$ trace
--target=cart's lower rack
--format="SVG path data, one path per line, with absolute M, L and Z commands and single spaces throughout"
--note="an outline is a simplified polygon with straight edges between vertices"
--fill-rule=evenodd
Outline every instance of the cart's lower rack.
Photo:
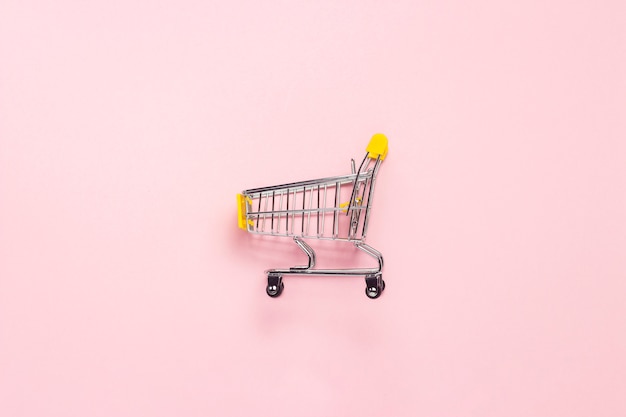
M 350 276 L 364 276 L 366 284 L 365 293 L 370 298 L 378 298 L 385 289 L 385 283 L 382 277 L 383 259 L 382 254 L 372 247 L 361 242 L 355 242 L 354 246 L 378 260 L 378 268 L 360 268 L 338 269 L 314 269 L 315 263 L 315 253 L 311 247 L 304 241 L 298 237 L 294 237 L 294 241 L 305 253 L 308 257 L 308 265 L 304 266 L 296 266 L 284 269 L 270 269 L 266 271 L 268 282 L 266 289 L 266 293 L 271 297 L 278 297 L 282 292 L 284 288 L 283 275 L 317 275 Z

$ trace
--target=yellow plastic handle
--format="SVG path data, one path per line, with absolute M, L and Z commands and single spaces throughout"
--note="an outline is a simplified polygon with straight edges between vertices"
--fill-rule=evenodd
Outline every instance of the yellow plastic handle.
M 387 154 L 388 150 L 388 139 L 384 134 L 378 133 L 373 135 L 366 149 L 369 154 L 368 156 L 371 158 L 376 159 L 380 156 L 380 160 L 384 160 Z
M 238 225 L 241 229 L 248 230 L 246 219 L 247 208 L 246 205 L 251 200 L 245 196 L 241 194 L 237 194 L 238 221 Z

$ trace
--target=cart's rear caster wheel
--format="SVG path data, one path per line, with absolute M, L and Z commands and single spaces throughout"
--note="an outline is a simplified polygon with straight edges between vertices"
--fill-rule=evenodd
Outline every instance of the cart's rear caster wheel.
M 380 280 L 375 279 L 369 278 L 371 279 L 366 279 L 366 287 L 365 292 L 367 296 L 372 299 L 378 298 L 385 289 L 385 282 L 380 277 Z
M 382 292 L 376 287 L 367 287 L 365 290 L 366 296 L 372 299 L 378 298 Z
M 272 285 L 268 285 L 266 288 L 266 292 L 269 296 L 274 298 L 280 296 L 283 291 L 285 285 L 281 282 L 279 286 Z
M 365 295 L 372 299 L 380 297 L 380 293 L 381 295 L 385 289 L 385 281 L 382 281 L 382 283 L 379 287 L 378 285 L 370 287 L 365 287 Z

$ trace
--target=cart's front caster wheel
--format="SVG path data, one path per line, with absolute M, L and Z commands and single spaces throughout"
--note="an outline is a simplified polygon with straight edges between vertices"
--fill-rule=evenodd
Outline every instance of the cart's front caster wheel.
M 284 288 L 284 285 L 282 281 L 282 275 L 268 274 L 268 283 L 266 288 L 266 292 L 269 296 L 274 298 L 280 296 Z
M 266 288 L 266 292 L 269 296 L 274 298 L 280 296 L 284 288 L 284 284 L 281 282 L 279 286 L 272 285 L 268 285 Z

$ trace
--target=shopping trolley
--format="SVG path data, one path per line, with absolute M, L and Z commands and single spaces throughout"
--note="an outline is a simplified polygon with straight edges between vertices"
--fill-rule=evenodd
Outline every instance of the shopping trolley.
M 308 257 L 308 265 L 296 266 L 285 269 L 270 269 L 266 271 L 267 281 L 266 293 L 271 297 L 278 297 L 284 289 L 283 276 L 296 274 L 327 275 L 365 276 L 366 287 L 365 291 L 368 298 L 378 298 L 386 287 L 382 278 L 383 258 L 381 253 L 365 243 L 376 177 L 381 163 L 386 157 L 388 149 L 388 139 L 382 134 L 374 134 L 367 147 L 365 156 L 357 169 L 353 158 L 351 174 L 246 190 L 238 195 L 238 217 L 239 227 L 251 233 L 292 238 Z M 338 269 L 314 269 L 316 260 L 315 252 L 303 239 L 315 239 L 353 242 L 354 246 L 377 260 L 379 267 L 370 269 L 360 268 Z

